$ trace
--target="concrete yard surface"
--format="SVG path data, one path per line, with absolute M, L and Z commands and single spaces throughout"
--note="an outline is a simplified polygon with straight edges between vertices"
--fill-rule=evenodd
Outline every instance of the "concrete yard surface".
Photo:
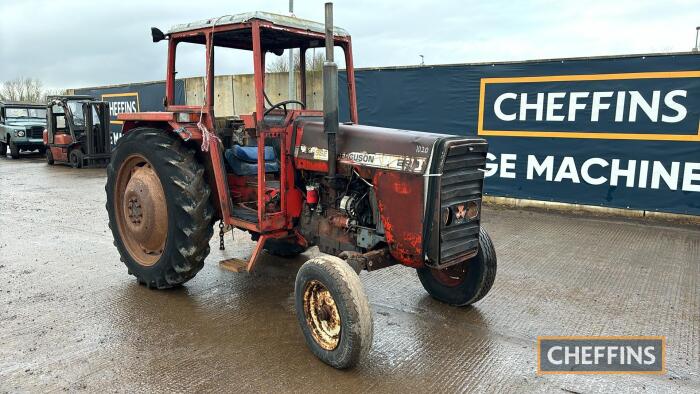
M 254 274 L 235 274 L 219 269 L 219 259 L 247 256 L 254 245 L 246 233 L 226 234 L 226 251 L 219 251 L 217 235 L 211 241 L 212 251 L 199 275 L 179 289 L 155 292 L 137 284 L 120 260 L 107 225 L 104 170 L 48 166 L 38 155 L 25 155 L 19 160 L 0 157 L 0 392 L 88 391 L 343 392 L 532 392 L 698 392 L 700 388 L 700 229 L 658 223 L 486 208 L 482 219 L 494 242 L 498 257 L 498 274 L 492 291 L 474 307 L 454 308 L 429 298 L 412 269 L 398 266 L 360 275 L 374 314 L 374 346 L 366 359 L 355 369 L 340 372 L 318 361 L 307 348 L 294 315 L 293 289 L 296 270 L 316 249 L 292 260 L 266 256 Z M 536 375 L 536 340 L 542 335 L 666 335 L 667 371 L 666 375 Z

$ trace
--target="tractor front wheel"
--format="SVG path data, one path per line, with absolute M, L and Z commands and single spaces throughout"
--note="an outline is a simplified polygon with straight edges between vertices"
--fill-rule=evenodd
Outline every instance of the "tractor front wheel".
M 472 304 L 483 298 L 489 291 L 494 283 L 497 267 L 496 253 L 492 242 L 486 230 L 481 227 L 479 237 L 479 250 L 476 256 L 464 262 L 440 270 L 427 267 L 417 269 L 418 276 L 424 288 L 433 298 L 451 305 L 464 306 Z
M 352 367 L 367 354 L 372 344 L 373 324 L 368 300 L 365 294 L 359 277 L 349 265 L 341 259 L 333 256 L 323 255 L 307 261 L 300 269 L 297 275 L 295 285 L 295 304 L 297 318 L 308 346 L 317 357 L 327 364 L 340 369 Z
M 106 188 L 109 225 L 114 237 L 114 242 L 130 274 L 134 274 L 139 282 L 151 288 L 163 289 L 180 285 L 194 277 L 203 266 L 206 257 L 210 252 L 209 241 L 213 233 L 213 210 L 210 200 L 210 189 L 204 178 L 204 167 L 196 160 L 194 150 L 185 146 L 180 139 L 162 130 L 146 128 L 138 128 L 119 139 L 107 169 L 108 178 Z

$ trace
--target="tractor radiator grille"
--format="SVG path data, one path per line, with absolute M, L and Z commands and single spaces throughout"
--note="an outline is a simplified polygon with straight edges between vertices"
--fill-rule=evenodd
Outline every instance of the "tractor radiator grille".
M 470 141 L 450 143 L 442 167 L 442 175 L 440 179 L 440 234 L 440 266 L 445 266 L 460 262 L 465 258 L 474 255 L 478 249 L 481 201 L 484 175 L 483 169 L 486 161 L 487 145 L 483 143 L 476 143 Z M 476 216 L 473 209 L 476 205 Z M 467 209 L 471 206 L 472 210 Z

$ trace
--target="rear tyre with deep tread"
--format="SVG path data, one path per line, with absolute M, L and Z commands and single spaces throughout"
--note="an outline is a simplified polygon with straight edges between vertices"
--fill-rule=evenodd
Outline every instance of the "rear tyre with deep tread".
M 495 280 L 497 268 L 497 261 L 495 249 L 489 235 L 482 226 L 479 235 L 479 250 L 477 255 L 463 263 L 459 264 L 463 267 L 456 266 L 441 270 L 437 270 L 427 267 L 417 269 L 418 276 L 424 288 L 433 298 L 451 305 L 462 306 L 470 305 L 482 299 L 490 290 Z
M 338 369 L 343 369 L 353 367 L 368 354 L 373 338 L 373 323 L 369 303 L 358 275 L 344 260 L 334 256 L 322 255 L 309 260 L 298 271 L 295 283 L 295 304 L 297 317 L 307 344 L 311 350 L 321 361 Z M 320 289 L 331 302 L 313 302 L 309 294 L 315 294 L 313 289 Z M 334 332 L 334 335 L 328 336 L 328 332 Z M 332 311 L 327 310 L 329 305 Z M 320 317 L 324 313 L 326 317 Z
M 205 259 L 210 252 L 209 241 L 213 234 L 214 211 L 210 201 L 210 189 L 204 178 L 204 166 L 196 160 L 194 150 L 184 145 L 180 139 L 171 134 L 159 129 L 137 128 L 119 139 L 107 167 L 107 182 L 105 188 L 107 196 L 106 206 L 109 216 L 109 226 L 113 234 L 114 242 L 130 274 L 134 275 L 140 283 L 150 288 L 163 289 L 178 286 L 193 278 L 203 266 Z M 160 182 L 164 194 L 167 214 L 167 230 L 163 249 L 154 261 L 144 264 L 140 261 L 139 256 L 130 254 L 129 240 L 121 232 L 128 230 L 119 226 L 117 215 L 123 210 L 117 206 L 123 197 L 117 195 L 121 186 L 117 185 L 121 170 L 125 170 L 124 164 L 134 157 L 141 157 L 149 163 Z

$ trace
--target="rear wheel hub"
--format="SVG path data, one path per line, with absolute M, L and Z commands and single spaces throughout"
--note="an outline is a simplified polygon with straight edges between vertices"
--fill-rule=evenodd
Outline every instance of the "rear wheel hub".
M 120 169 L 117 181 L 116 196 L 119 229 L 125 244 L 131 256 L 140 264 L 146 266 L 153 265 L 159 258 L 163 251 L 167 237 L 168 223 L 166 198 L 159 177 L 149 162 L 142 156 L 136 155 L 127 159 Z

